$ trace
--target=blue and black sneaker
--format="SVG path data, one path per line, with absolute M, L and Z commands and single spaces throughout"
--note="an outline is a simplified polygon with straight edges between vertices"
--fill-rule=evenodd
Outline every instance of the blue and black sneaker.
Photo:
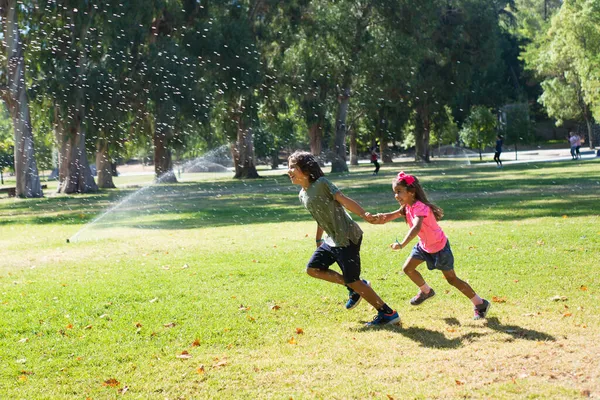
M 389 314 L 380 311 L 374 319 L 366 324 L 367 327 L 371 327 L 387 325 L 392 324 L 400 324 L 400 319 L 399 314 L 395 311 Z
M 345 306 L 347 310 L 353 309 L 354 308 L 359 304 L 362 299 L 362 297 L 356 292 L 349 287 L 347 287 L 349 292 L 349 295 L 348 300 Z M 362 280 L 366 285 L 370 286 L 370 282 L 364 279 Z

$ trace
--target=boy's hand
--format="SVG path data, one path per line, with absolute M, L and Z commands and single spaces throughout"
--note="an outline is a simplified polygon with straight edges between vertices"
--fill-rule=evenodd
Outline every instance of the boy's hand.
M 377 213 L 379 214 L 374 215 L 374 222 L 371 223 L 375 224 L 383 224 L 387 223 L 385 214 Z
M 392 249 L 393 250 L 401 250 L 401 246 L 400 243 L 396 242 L 395 242 L 390 245 L 390 246 Z
M 375 216 L 368 212 L 365 212 L 365 214 L 363 216 L 364 219 L 368 222 L 372 224 L 375 224 L 377 220 L 376 216 Z

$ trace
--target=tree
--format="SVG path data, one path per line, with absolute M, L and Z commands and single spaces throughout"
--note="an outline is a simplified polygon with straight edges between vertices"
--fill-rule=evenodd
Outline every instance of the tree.
M 16 178 L 16 196 L 23 197 L 43 197 L 43 192 L 41 186 L 36 162 L 29 105 L 26 91 L 25 70 L 25 62 L 18 21 L 18 4 L 16 0 L 0 0 L 0 14 L 2 18 L 7 55 L 7 75 L 8 81 L 6 85 L 0 88 L 3 99 L 7 105 L 13 120 L 14 132 L 14 166 Z
M 461 139 L 468 147 L 478 149 L 480 158 L 482 161 L 482 150 L 487 146 L 493 143 L 497 130 L 496 131 L 497 120 L 495 115 L 487 108 L 483 106 L 477 106 L 473 107 L 469 116 L 466 120 L 459 134 Z

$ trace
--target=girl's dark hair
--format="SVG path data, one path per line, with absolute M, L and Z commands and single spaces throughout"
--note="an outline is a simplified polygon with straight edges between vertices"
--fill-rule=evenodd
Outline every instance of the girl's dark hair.
M 428 200 L 426 195 L 416 176 L 413 175 L 414 180 L 411 184 L 407 184 L 406 180 L 395 179 L 394 182 L 395 185 L 399 185 L 405 187 L 408 192 L 413 192 L 415 195 L 415 200 L 420 201 L 429 207 L 432 211 L 435 217 L 436 221 L 438 221 L 442 219 L 444 215 L 443 209 L 432 203 Z M 405 204 L 401 208 L 401 214 L 405 216 Z
M 316 159 L 311 153 L 303 151 L 296 151 L 288 157 L 289 164 L 297 166 L 303 173 L 308 174 L 309 182 L 313 183 L 319 178 L 324 176 L 324 174 Z

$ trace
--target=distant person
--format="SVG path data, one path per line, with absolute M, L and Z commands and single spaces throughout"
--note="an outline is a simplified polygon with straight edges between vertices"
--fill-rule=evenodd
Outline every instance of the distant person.
M 570 145 L 570 152 L 572 157 L 572 161 L 577 159 L 577 144 L 580 139 L 579 138 L 574 131 L 569 133 L 569 138 L 568 138 Z
M 497 166 L 497 168 L 502 168 L 502 163 L 500 159 L 501 151 L 502 153 L 503 140 L 503 136 L 501 135 L 497 135 L 497 137 L 495 149 L 494 161 L 496 162 Z
M 391 245 L 393 250 L 399 250 L 405 248 L 417 235 L 419 240 L 412 250 L 403 267 L 403 271 L 420 289 L 417 295 L 410 300 L 411 305 L 417 306 L 435 295 L 434 291 L 425 281 L 422 276 L 416 269 L 421 263 L 426 262 L 428 270 L 440 269 L 448 283 L 453 286 L 470 299 L 474 307 L 474 319 L 482 319 L 486 317 L 490 307 L 489 301 L 483 299 L 473 290 L 469 284 L 456 276 L 454 269 L 454 258 L 448 239 L 440 227 L 437 221 L 443 217 L 443 210 L 437 206 L 429 202 L 424 191 L 416 177 L 400 172 L 393 182 L 392 186 L 395 198 L 400 203 L 400 208 L 393 212 L 375 215 L 376 223 L 383 224 L 403 216 L 410 228 L 404 239 Z
M 580 148 L 582 144 L 583 140 L 583 138 L 578 135 L 575 136 L 577 136 L 576 147 L 576 156 L 579 160 L 581 158 L 580 153 Z
M 400 318 L 397 312 L 389 307 L 376 293 L 371 287 L 368 281 L 361 280 L 360 248 L 363 236 L 363 232 L 346 211 L 346 209 L 369 221 L 374 221 L 373 217 L 369 214 L 355 201 L 347 197 L 332 183 L 325 176 L 314 156 L 307 152 L 296 151 L 288 158 L 288 174 L 292 183 L 301 186 L 299 197 L 301 202 L 317 222 L 316 239 L 317 248 L 310 259 L 307 266 L 307 272 L 310 276 L 337 284 L 346 286 L 350 294 L 346 305 L 347 310 L 354 308 L 363 297 L 371 305 L 379 312 L 367 326 L 377 326 L 400 323 Z M 343 274 L 328 269 L 332 264 L 337 262 Z M 322 239 L 323 232 L 327 232 L 327 237 Z
M 373 175 L 378 175 L 378 172 L 380 168 L 380 163 L 379 165 L 378 158 L 379 158 L 375 148 L 373 148 L 371 152 L 371 163 L 373 163 L 375 167 L 375 169 L 373 173 Z

